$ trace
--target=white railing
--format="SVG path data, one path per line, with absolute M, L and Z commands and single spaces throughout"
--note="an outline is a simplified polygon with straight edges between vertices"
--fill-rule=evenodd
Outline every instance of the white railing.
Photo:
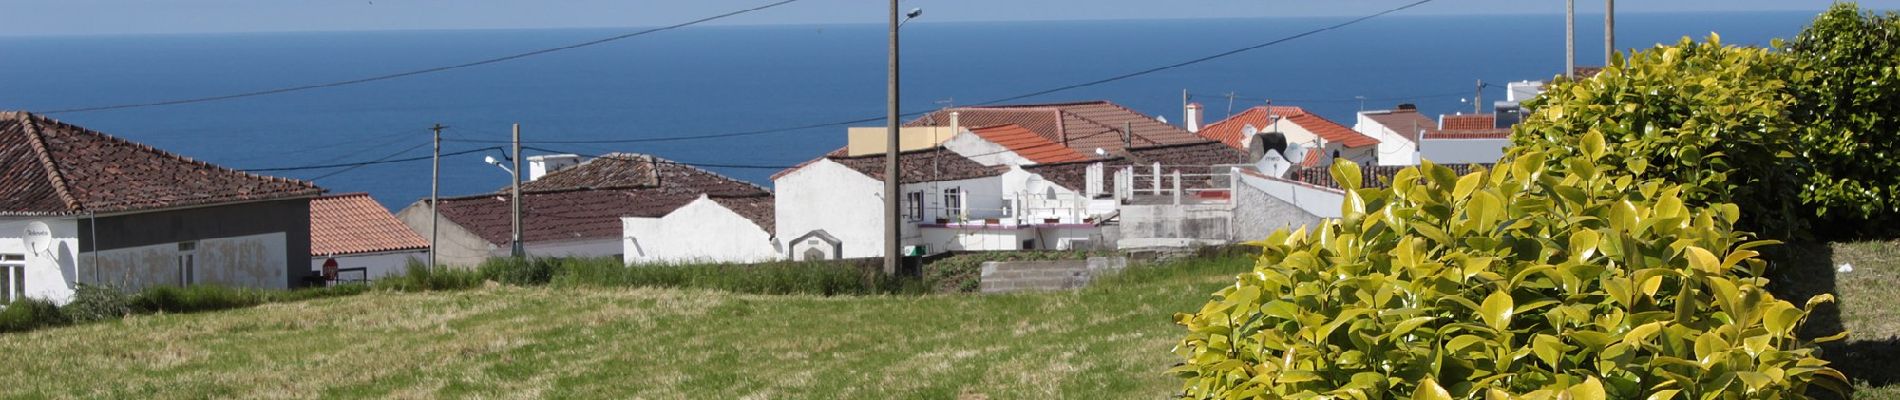
M 1173 204 L 1182 204 L 1183 198 L 1202 193 L 1227 193 L 1220 202 L 1231 202 L 1236 178 L 1235 169 L 1244 166 L 1235 164 L 1201 165 L 1166 165 L 1155 163 L 1144 166 L 1125 166 L 1115 172 L 1114 180 L 1115 198 L 1123 202 L 1141 196 L 1169 196 Z M 1203 182 L 1209 185 L 1205 187 L 1194 187 Z M 1202 173 L 1185 171 L 1207 171 Z

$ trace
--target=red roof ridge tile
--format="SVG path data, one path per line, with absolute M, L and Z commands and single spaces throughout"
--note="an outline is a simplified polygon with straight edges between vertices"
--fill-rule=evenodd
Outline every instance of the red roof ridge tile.
M 23 132 L 28 136 L 30 146 L 40 160 L 40 164 L 45 170 L 55 192 L 66 205 L 69 210 L 77 211 L 83 208 L 75 196 L 71 195 L 63 175 L 53 162 L 53 158 L 49 154 L 40 131 L 39 123 L 34 119 L 32 114 L 23 112 L 11 112 L 8 118 L 16 118 L 20 120 Z

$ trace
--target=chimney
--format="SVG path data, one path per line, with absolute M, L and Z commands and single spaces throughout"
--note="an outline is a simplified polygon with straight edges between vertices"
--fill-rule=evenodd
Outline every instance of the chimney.
M 529 169 L 527 177 L 528 181 L 534 181 L 547 175 L 572 166 L 579 164 L 581 156 L 573 154 L 558 154 L 556 155 L 544 155 L 528 157 Z
M 1184 114 L 1184 123 L 1186 130 L 1192 133 L 1198 133 L 1202 126 L 1203 108 L 1201 104 L 1197 103 L 1191 103 L 1185 106 Z

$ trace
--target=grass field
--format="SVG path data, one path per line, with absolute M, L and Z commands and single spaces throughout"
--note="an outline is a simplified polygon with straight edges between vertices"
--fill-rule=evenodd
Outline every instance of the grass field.
M 1079 292 L 986 296 L 973 295 L 836 297 L 739 295 L 700 290 L 491 288 L 470 291 L 412 294 L 381 292 L 204 314 L 136 316 L 119 321 L 0 336 L 0 397 L 302 398 L 306 397 L 673 398 L 1164 398 L 1179 382 L 1161 373 L 1175 361 L 1168 351 L 1180 333 L 1169 320 L 1174 312 L 1197 309 L 1210 292 L 1250 265 L 1245 259 L 1199 262 L 1169 270 L 1139 270 Z
M 835 297 L 739 295 L 705 290 L 529 288 L 497 287 L 466 291 L 426 293 L 379 292 L 204 314 L 134 316 L 118 321 L 0 336 L 0 394 L 0 398 L 311 398 L 428 398 L 451 397 L 502 398 L 1165 398 L 1179 382 L 1160 373 L 1176 361 L 1169 350 L 1181 332 L 1169 321 L 1172 313 L 1197 309 L 1211 292 L 1251 264 L 1249 260 L 1232 258 L 1157 268 L 1140 268 L 1082 291 L 992 296 L 960 295 Z M 1900 372 L 1886 367 L 1900 352 L 1900 242 L 1869 242 L 1803 247 L 1802 264 L 1785 266 L 1776 286 L 1790 296 L 1835 291 L 1843 302 L 1817 319 L 1814 330 L 1852 329 L 1855 338 L 1827 354 L 1859 382 L 1858 399 L 1900 399 Z M 1838 263 L 1853 263 L 1855 272 L 1834 273 Z

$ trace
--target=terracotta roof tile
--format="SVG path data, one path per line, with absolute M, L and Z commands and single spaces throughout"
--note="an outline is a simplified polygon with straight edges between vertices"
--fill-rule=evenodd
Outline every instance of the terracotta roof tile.
M 1075 150 L 1051 141 L 1030 130 L 1019 125 L 1010 124 L 990 127 L 975 128 L 970 131 L 987 141 L 1001 146 L 1035 163 L 1054 163 L 1086 160 L 1090 158 Z
M 0 177 L 0 214 L 68 214 L 86 212 L 117 212 L 308 197 L 320 194 L 324 190 L 309 182 L 246 173 L 198 161 L 48 118 L 24 112 L 0 112 L 0 154 L 6 162 Z
M 901 183 L 937 182 L 980 178 L 998 176 L 1009 169 L 1004 166 L 985 166 L 942 147 L 936 147 L 930 149 L 909 151 L 900 153 L 900 172 L 902 176 Z M 851 157 L 834 155 L 826 157 L 875 180 L 883 180 L 886 158 L 884 154 L 877 154 Z
M 1286 106 L 1258 106 L 1246 110 L 1227 119 L 1208 126 L 1200 131 L 1200 135 L 1208 139 L 1217 140 L 1239 149 L 1244 149 L 1244 126 L 1251 125 L 1262 131 L 1271 130 L 1272 121 L 1269 117 L 1276 116 L 1282 118 L 1282 123 L 1291 123 L 1316 135 L 1327 142 L 1339 143 L 1348 148 L 1355 148 L 1379 144 L 1378 139 L 1358 133 L 1350 128 L 1309 112 L 1300 107 Z
M 1447 131 L 1456 131 L 1487 130 L 1495 128 L 1495 115 L 1489 114 L 1471 114 L 1467 115 L 1442 115 L 1441 118 L 1440 130 Z
M 755 196 L 715 196 L 709 198 L 722 206 L 751 221 L 760 227 L 768 234 L 775 234 L 775 198 L 770 195 L 759 195 Z
M 769 191 L 759 186 L 660 158 L 633 154 L 610 154 L 523 184 L 523 240 L 528 242 L 607 238 L 621 236 L 623 228 L 621 217 L 661 217 L 703 196 L 746 196 L 769 195 Z M 495 193 L 442 200 L 441 215 L 495 245 L 507 245 L 512 235 L 510 195 L 505 189 Z
M 341 255 L 406 250 L 427 249 L 429 242 L 417 234 L 366 193 L 353 193 L 312 199 L 310 208 L 311 243 L 310 247 L 312 256 Z
M 1099 148 L 1115 152 L 1123 148 L 1122 130 L 1132 126 L 1133 135 L 1129 140 L 1135 146 L 1161 145 L 1200 142 L 1201 138 L 1178 127 L 1161 122 L 1151 117 L 1107 101 L 1089 101 L 1085 102 L 951 108 L 933 112 L 910 122 L 905 126 L 949 126 L 952 112 L 958 113 L 958 123 L 964 126 L 1018 125 L 1042 135 L 1046 139 L 1061 144 L 1085 155 Z

